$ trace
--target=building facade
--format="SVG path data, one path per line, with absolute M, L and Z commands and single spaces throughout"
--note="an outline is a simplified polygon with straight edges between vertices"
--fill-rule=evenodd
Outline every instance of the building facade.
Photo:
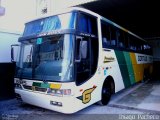
M 58 10 L 65 8 L 66 8 L 79 5 L 95 1 L 97 0 L 36 0 L 36 10 L 37 16 L 42 16 L 47 14 L 51 14 Z
M 14 32 L 6 30 L 0 29 L 0 63 L 7 63 L 11 62 L 11 45 L 14 44 L 18 44 L 18 38 L 19 38 L 21 34 L 17 32 Z
M 6 15 L 5 14 L 5 9 L 1 4 L 1 0 L 0 1 L 0 16 Z

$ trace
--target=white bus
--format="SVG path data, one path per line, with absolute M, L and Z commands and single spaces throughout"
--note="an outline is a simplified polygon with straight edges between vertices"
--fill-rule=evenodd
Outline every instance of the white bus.
M 130 86 L 140 81 L 149 76 L 152 72 L 152 61 L 151 48 L 146 41 L 129 31 L 109 20 L 91 11 L 82 8 L 74 7 L 51 16 L 46 17 L 34 20 L 30 22 L 26 23 L 24 32 L 22 37 L 18 38 L 21 46 L 19 62 L 17 62 L 17 67 L 15 77 L 15 88 L 16 96 L 24 102 L 30 104 L 48 109 L 64 113 L 74 113 L 95 103 L 98 102 L 105 106 L 108 103 L 112 94 Z

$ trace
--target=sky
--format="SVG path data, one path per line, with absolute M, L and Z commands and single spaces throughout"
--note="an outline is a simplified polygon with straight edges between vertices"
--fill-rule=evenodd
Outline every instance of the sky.
M 36 13 L 35 3 L 34 0 L 1 0 L 1 6 L 4 7 L 5 7 L 5 14 L 4 16 L 0 16 L 0 29 L 3 29 L 11 31 L 23 32 L 24 27 L 24 23 L 25 23 L 31 19 L 35 17 Z

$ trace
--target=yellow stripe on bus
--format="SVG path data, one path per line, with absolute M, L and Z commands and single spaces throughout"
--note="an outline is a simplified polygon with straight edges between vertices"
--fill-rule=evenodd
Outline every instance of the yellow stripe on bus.
M 132 59 L 132 64 L 134 72 L 134 74 L 136 82 L 137 82 L 143 79 L 143 74 L 144 70 L 143 72 L 144 66 L 144 64 L 137 64 L 135 53 L 130 53 L 131 61 Z

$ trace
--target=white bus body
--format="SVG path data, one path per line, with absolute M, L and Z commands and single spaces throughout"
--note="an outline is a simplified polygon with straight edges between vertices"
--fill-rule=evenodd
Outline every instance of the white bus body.
M 106 47 L 103 43 L 106 38 L 103 35 L 102 21 L 107 24 L 116 28 L 116 30 L 122 31 L 126 34 L 136 38 L 137 39 L 144 42 L 144 40 L 131 32 L 103 17 L 86 9 L 74 7 L 74 8 L 69 9 L 50 17 L 41 18 L 27 23 L 23 36 L 19 40 L 21 43 L 21 50 L 19 62 L 15 77 L 15 81 L 17 98 L 20 98 L 23 102 L 63 113 L 74 113 L 99 101 L 104 105 L 107 104 L 112 94 L 132 85 L 137 82 L 143 80 L 145 67 L 150 74 L 152 71 L 152 56 L 139 52 L 137 47 L 137 52 L 131 49 L 125 50 L 127 48 L 118 49 L 118 44 L 114 46 L 114 41 L 112 47 L 110 38 L 110 46 Z M 26 50 L 26 45 L 30 45 Z M 60 23 L 56 21 L 61 21 Z

